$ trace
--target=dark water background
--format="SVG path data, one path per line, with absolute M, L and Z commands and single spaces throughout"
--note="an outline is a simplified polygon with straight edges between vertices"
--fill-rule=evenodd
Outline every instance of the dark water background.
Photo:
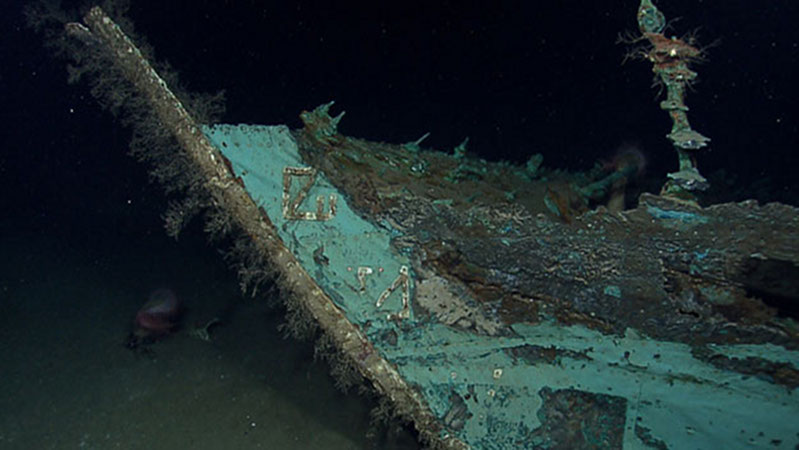
M 84 85 L 67 86 L 64 65 L 42 48 L 40 38 L 24 27 L 19 5 L 5 6 L 0 44 L 0 422 L 0 448 L 362 448 L 376 445 L 412 447 L 406 434 L 368 441 L 370 400 L 337 392 L 324 364 L 313 362 L 311 345 L 283 340 L 277 329 L 282 311 L 268 307 L 269 300 L 242 299 L 233 275 L 196 225 L 177 242 L 165 237 L 160 216 L 167 201 L 159 188 L 148 182 L 147 169 L 125 155 L 130 133 L 97 107 Z M 409 142 L 430 131 L 426 145 L 449 151 L 469 135 L 470 149 L 483 158 L 523 162 L 534 153 L 543 153 L 545 166 L 585 170 L 626 142 L 637 145 L 648 155 L 647 184 L 658 187 L 677 163 L 665 137 L 671 125 L 651 84 L 651 67 L 643 61 L 621 64 L 626 48 L 615 43 L 619 33 L 635 29 L 635 1 L 612 2 L 494 2 L 394 2 L 389 6 L 338 2 L 324 10 L 303 2 L 222 1 L 172 2 L 137 1 L 129 13 L 138 30 L 177 71 L 191 91 L 227 90 L 226 122 L 300 125 L 299 112 L 333 99 L 347 113 L 339 129 L 347 135 L 392 142 Z M 720 40 L 697 69 L 701 81 L 687 97 L 693 127 L 712 138 L 711 148 L 699 156 L 702 173 L 714 177 L 718 200 L 760 199 L 796 203 L 799 133 L 796 117 L 799 3 L 794 2 L 682 1 L 661 5 L 678 36 L 699 29 L 700 44 Z M 189 322 L 228 313 L 210 344 L 181 334 L 156 346 L 156 359 L 136 358 L 121 346 L 133 315 L 152 289 L 166 285 L 178 291 L 190 309 Z

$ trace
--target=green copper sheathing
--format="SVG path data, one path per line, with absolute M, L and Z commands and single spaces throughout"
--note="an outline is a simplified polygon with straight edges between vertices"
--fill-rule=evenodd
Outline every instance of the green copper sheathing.
M 513 327 L 518 336 L 511 338 L 478 336 L 436 325 L 428 325 L 401 335 L 394 350 L 385 353 L 407 380 L 420 386 L 435 414 L 445 417 L 452 404 L 450 399 L 453 393 L 465 399 L 470 416 L 458 436 L 478 448 L 518 448 L 515 441 L 545 446 L 530 437 L 541 424 L 538 414 L 542 404 L 538 391 L 575 389 L 586 392 L 623 398 L 626 404 L 625 448 L 645 448 L 638 435 L 646 435 L 668 444 L 670 448 L 737 448 L 749 445 L 761 447 L 779 439 L 790 448 L 798 441 L 795 427 L 783 419 L 799 414 L 799 405 L 792 397 L 797 393 L 759 379 L 717 369 L 694 358 L 688 345 L 648 340 L 629 330 L 624 338 L 615 338 L 578 326 L 565 328 L 549 324 L 517 325 Z M 799 354 L 771 345 L 749 346 L 739 349 L 732 345 L 716 349 L 718 354 L 739 357 L 755 356 L 778 362 L 795 362 Z M 525 348 L 552 349 L 562 355 L 551 361 L 531 364 L 521 358 L 508 355 Z
M 771 344 L 754 345 L 748 344 L 742 344 L 740 345 L 712 345 L 711 348 L 717 354 L 739 359 L 752 358 L 761 358 L 773 362 L 790 364 L 799 368 L 799 352 L 786 352 L 784 348 Z
M 265 211 L 276 227 L 282 240 L 321 287 L 332 297 L 354 323 L 364 323 L 368 320 L 384 319 L 389 313 L 398 313 L 401 308 L 401 293 L 399 288 L 386 300 L 381 309 L 375 308 L 375 303 L 383 292 L 398 277 L 401 267 L 408 265 L 408 259 L 391 251 L 389 232 L 359 218 L 342 199 L 338 198 L 334 217 L 326 221 L 286 219 L 283 210 L 284 167 L 305 168 L 298 155 L 296 143 L 286 126 L 218 125 L 204 130 L 211 141 L 229 160 L 236 176 L 240 177 L 252 198 Z M 298 211 L 316 211 L 315 198 L 322 196 L 325 212 L 330 210 L 330 196 L 336 190 L 319 174 L 308 192 L 305 202 L 299 206 Z M 372 272 L 363 276 L 363 288 L 358 277 L 360 267 L 369 267 Z M 304 177 L 293 177 L 291 185 L 297 189 L 305 183 Z M 293 199 L 297 192 L 291 192 Z
M 798 428 L 787 417 L 799 417 L 797 390 L 723 369 L 697 359 L 687 344 L 655 341 L 628 329 L 624 337 L 603 334 L 585 327 L 548 323 L 512 325 L 508 333 L 489 335 L 460 330 L 411 313 L 407 318 L 388 317 L 402 311 L 401 286 L 391 293 L 381 307 L 376 307 L 376 301 L 397 278 L 401 267 L 412 267 L 407 256 L 395 250 L 390 241 L 399 235 L 387 225 L 375 225 L 357 215 L 320 173 L 297 211 L 317 211 L 316 198 L 321 195 L 327 213 L 331 194 L 337 197 L 335 214 L 327 220 L 300 220 L 284 218 L 284 167 L 304 168 L 294 140 L 287 127 L 221 125 L 203 129 L 211 141 L 223 153 L 253 199 L 269 215 L 284 242 L 319 285 L 330 295 L 350 320 L 361 328 L 379 353 L 395 367 L 408 384 L 416 386 L 447 431 L 478 449 L 547 448 L 546 434 L 537 433 L 542 427 L 554 425 L 552 415 L 547 416 L 552 399 L 560 395 L 572 400 L 586 398 L 595 404 L 608 404 L 607 414 L 592 424 L 579 424 L 585 440 L 601 448 L 657 448 L 660 443 L 672 448 L 763 448 L 779 441 L 784 449 L 799 444 Z M 799 366 L 799 353 L 767 344 L 710 346 L 705 351 L 720 358 L 756 358 Z M 654 207 L 648 211 L 654 220 L 667 221 L 676 229 L 684 230 L 707 219 L 699 215 L 676 215 Z M 410 270 L 408 289 L 412 303 L 423 288 L 414 289 L 414 272 Z M 358 270 L 368 266 L 372 270 L 359 281 Z M 606 289 L 624 298 L 624 293 L 608 285 Z M 290 194 L 292 198 L 301 184 L 297 179 Z

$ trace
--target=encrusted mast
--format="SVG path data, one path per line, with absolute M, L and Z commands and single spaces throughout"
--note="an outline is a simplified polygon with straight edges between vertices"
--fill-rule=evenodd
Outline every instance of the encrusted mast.
M 667 97 L 659 105 L 668 112 L 673 121 L 672 130 L 667 136 L 672 142 L 678 154 L 679 160 L 678 172 L 668 174 L 669 180 L 663 188 L 663 194 L 689 199 L 693 199 L 692 191 L 700 191 L 709 188 L 707 180 L 698 172 L 694 152 L 706 146 L 710 139 L 692 129 L 687 118 L 688 107 L 684 103 L 685 88 L 697 77 L 697 73 L 689 68 L 689 63 L 701 56 L 701 51 L 684 40 L 673 36 L 667 38 L 664 34 L 666 23 L 664 15 L 654 5 L 651 0 L 642 0 L 637 13 L 639 28 L 644 38 L 652 45 L 646 54 L 647 59 L 653 63 L 653 70 L 667 90 Z

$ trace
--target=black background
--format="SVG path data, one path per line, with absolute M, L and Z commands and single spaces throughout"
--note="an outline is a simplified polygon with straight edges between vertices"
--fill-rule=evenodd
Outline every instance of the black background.
M 629 46 L 616 43 L 619 33 L 637 30 L 635 1 L 593 2 L 567 0 L 556 2 L 345 2 L 326 3 L 246 1 L 134 2 L 129 14 L 139 33 L 155 47 L 157 58 L 170 62 L 190 90 L 208 92 L 224 89 L 227 96 L 225 122 L 301 125 L 298 112 L 335 99 L 334 113 L 348 111 L 339 128 L 346 135 L 402 144 L 431 131 L 423 145 L 449 151 L 468 136 L 470 151 L 490 160 L 504 159 L 522 163 L 533 153 L 543 153 L 545 166 L 585 170 L 626 143 L 637 145 L 648 157 L 647 176 L 659 182 L 676 167 L 676 157 L 665 136 L 672 127 L 652 83 L 651 64 L 641 61 L 622 62 Z M 98 221 L 132 232 L 160 232 L 160 214 L 165 202 L 161 191 L 147 182 L 146 168 L 126 156 L 129 134 L 88 95 L 86 85 L 67 85 L 65 65 L 42 47 L 41 38 L 25 27 L 20 8 L 5 8 L 2 43 L 2 144 L 0 162 L 3 215 L 29 217 L 32 225 L 75 231 Z M 700 79 L 686 99 L 693 127 L 713 140 L 698 160 L 705 176 L 724 168 L 737 191 L 729 195 L 735 199 L 752 197 L 796 203 L 799 131 L 795 112 L 799 6 L 796 2 L 728 0 L 723 2 L 673 1 L 658 5 L 672 22 L 670 34 L 697 33 L 700 45 L 719 42 L 707 51 L 707 61 L 695 67 Z

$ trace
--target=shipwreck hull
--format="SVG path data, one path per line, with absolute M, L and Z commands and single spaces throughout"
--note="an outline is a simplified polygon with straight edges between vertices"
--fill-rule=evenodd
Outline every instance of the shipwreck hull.
M 363 141 L 340 135 L 326 105 L 302 115 L 306 128 L 293 131 L 284 126 L 198 125 L 129 39 L 97 7 L 81 23 L 68 24 L 67 32 L 98 52 L 121 73 L 167 135 L 177 142 L 177 151 L 195 178 L 191 188 L 204 190 L 209 205 L 239 229 L 253 252 L 267 262 L 294 309 L 320 328 L 346 366 L 359 373 L 435 446 L 445 448 L 728 448 L 775 445 L 792 447 L 799 443 L 798 425 L 786 418 L 799 416 L 796 390 L 799 385 L 799 337 L 793 315 L 799 291 L 799 211 L 786 205 L 746 202 L 705 207 L 645 193 L 636 209 L 618 213 L 599 208 L 588 212 L 566 176 L 551 176 L 545 181 L 520 168 L 405 146 Z
M 729 204 L 705 209 L 645 194 L 638 208 L 623 213 L 589 212 L 566 224 L 542 214 L 532 217 L 506 203 L 461 202 L 402 190 L 404 185 L 448 182 L 414 176 L 407 161 L 426 157 L 394 145 L 372 144 L 331 133 L 336 139 L 315 140 L 313 122 L 304 129 L 293 133 L 284 126 L 219 125 L 204 131 L 229 162 L 234 176 L 274 224 L 278 235 L 308 274 L 369 344 L 348 357 L 356 364 L 375 353 L 392 366 L 436 418 L 439 437 L 453 437 L 478 448 L 556 447 L 705 446 L 790 439 L 791 429 L 781 420 L 798 412 L 791 396 L 798 383 L 795 331 L 747 291 L 771 289 L 751 274 L 762 264 L 796 268 L 796 210 L 783 205 Z M 328 160 L 325 175 L 308 164 L 316 158 Z M 462 186 L 461 198 L 470 198 L 481 185 Z M 784 286 L 778 295 L 795 298 L 795 287 Z M 345 191 L 348 182 L 360 190 Z M 326 176 L 341 180 L 335 186 Z M 404 310 L 403 297 L 411 304 Z

